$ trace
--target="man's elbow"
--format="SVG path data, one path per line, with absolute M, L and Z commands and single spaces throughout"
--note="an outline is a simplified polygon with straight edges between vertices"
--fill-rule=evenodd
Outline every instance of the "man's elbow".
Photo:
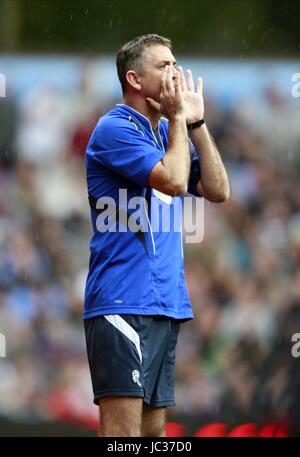
M 172 183 L 172 187 L 171 190 L 172 196 L 177 196 L 182 195 L 186 193 L 188 189 L 188 186 L 186 182 L 180 182 L 180 181 L 176 183 Z
M 229 199 L 230 195 L 230 188 L 231 187 L 227 186 L 217 191 L 219 192 L 214 192 L 211 199 L 209 200 L 215 203 L 223 203 L 227 201 Z
M 225 184 L 222 186 L 214 187 L 216 186 L 208 186 L 203 184 L 201 180 L 199 180 L 197 184 L 197 190 L 199 194 L 209 201 L 215 203 L 221 203 L 225 202 L 229 199 L 230 195 L 230 187 L 229 182 Z
M 149 186 L 163 193 L 172 197 L 174 197 L 182 195 L 186 193 L 188 187 L 186 183 L 177 182 L 179 183 L 173 182 L 164 183 L 156 184 L 150 184 L 149 182 Z
M 210 188 L 206 188 L 203 186 L 199 186 L 199 193 L 204 196 L 207 200 L 213 203 L 223 203 L 227 201 L 229 199 L 230 195 L 230 186 L 228 185 L 227 187 L 227 185 L 223 187 L 218 189 L 214 188 L 208 189 Z
M 148 186 L 158 190 L 159 191 L 171 196 L 176 196 L 185 194 L 187 191 L 188 185 L 186 176 L 181 175 L 177 176 L 174 172 L 167 170 L 159 162 L 153 169 L 149 177 L 148 182 Z

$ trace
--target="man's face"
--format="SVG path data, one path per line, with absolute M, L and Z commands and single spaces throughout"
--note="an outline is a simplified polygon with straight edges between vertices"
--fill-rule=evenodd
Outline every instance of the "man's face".
M 150 97 L 159 102 L 160 100 L 161 84 L 163 71 L 166 65 L 172 65 L 175 74 L 176 66 L 176 60 L 173 55 L 171 51 L 168 47 L 161 45 L 153 45 L 148 47 L 144 50 L 144 54 L 143 69 L 140 78 L 141 83 L 142 87 L 141 93 L 145 98 Z

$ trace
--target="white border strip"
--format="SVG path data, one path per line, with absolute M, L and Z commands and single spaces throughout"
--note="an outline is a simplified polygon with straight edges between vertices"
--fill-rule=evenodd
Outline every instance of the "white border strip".
M 145 213 L 147 220 L 148 226 L 149 224 L 151 238 L 153 247 L 154 255 L 156 254 L 155 242 L 154 241 L 153 233 L 151 225 L 149 218 L 148 213 L 146 206 L 146 201 L 144 198 L 144 207 Z
M 135 344 L 141 362 L 142 364 L 142 355 L 140 347 L 140 338 L 137 332 L 119 315 L 104 315 L 104 318 L 107 320 L 116 328 L 127 337 L 131 341 Z

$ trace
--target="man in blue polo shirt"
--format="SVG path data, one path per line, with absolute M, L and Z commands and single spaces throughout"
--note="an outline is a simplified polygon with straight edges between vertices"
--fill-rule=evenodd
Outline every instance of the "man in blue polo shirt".
M 94 231 L 90 246 L 91 255 L 85 295 L 84 319 L 87 348 L 95 402 L 100 408 L 101 426 L 100 435 L 105 436 L 165 436 L 166 407 L 174 405 L 174 378 L 175 352 L 180 323 L 193 318 L 185 280 L 181 226 L 181 210 L 185 192 L 189 192 L 215 202 L 226 201 L 229 196 L 228 178 L 216 146 L 204 122 L 204 109 L 201 77 L 195 89 L 191 72 L 187 71 L 187 82 L 181 67 L 177 68 L 169 40 L 157 35 L 143 35 L 122 46 L 117 56 L 117 68 L 125 101 L 100 118 L 90 139 L 86 153 L 87 182 L 92 221 Z

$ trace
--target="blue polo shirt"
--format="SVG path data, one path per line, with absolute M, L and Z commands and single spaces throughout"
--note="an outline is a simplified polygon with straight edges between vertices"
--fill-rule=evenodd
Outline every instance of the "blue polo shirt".
M 117 105 L 114 109 L 100 118 L 91 136 L 86 153 L 87 184 L 90 203 L 93 234 L 90 244 L 90 260 L 85 292 L 84 320 L 98 315 L 115 314 L 162 315 L 178 319 L 192 319 L 193 315 L 185 281 L 181 226 L 183 196 L 171 197 L 148 187 L 148 179 L 152 169 L 163 157 L 168 147 L 168 120 L 160 119 L 156 135 L 148 119 L 127 105 Z M 192 150 L 191 178 L 188 191 L 197 194 L 195 185 L 200 175 L 198 155 Z M 134 226 L 134 231 L 127 228 Z

